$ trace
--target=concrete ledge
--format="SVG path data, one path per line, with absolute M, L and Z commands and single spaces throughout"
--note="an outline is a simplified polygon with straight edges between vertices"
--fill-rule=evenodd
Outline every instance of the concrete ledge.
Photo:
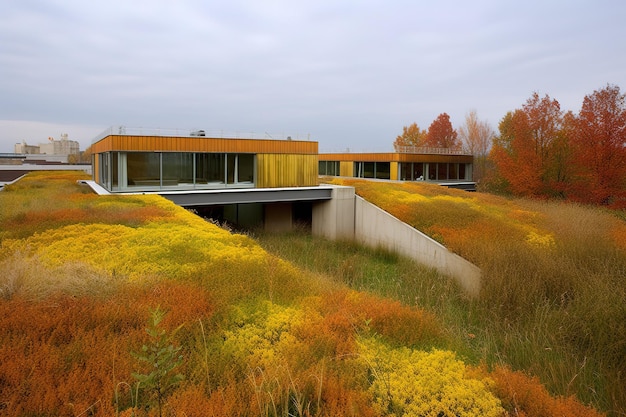
M 82 185 L 86 185 L 90 187 L 96 194 L 101 195 L 107 195 L 111 194 L 110 192 L 103 187 L 99 185 L 99 184 L 92 180 L 78 180 L 77 183 Z
M 374 248 L 379 247 L 410 257 L 418 262 L 433 268 L 446 275 L 453 277 L 470 296 L 477 296 L 480 289 L 481 272 L 478 267 L 461 257 L 451 252 L 447 248 L 426 235 L 358 196 L 355 196 L 355 239 L 359 242 Z

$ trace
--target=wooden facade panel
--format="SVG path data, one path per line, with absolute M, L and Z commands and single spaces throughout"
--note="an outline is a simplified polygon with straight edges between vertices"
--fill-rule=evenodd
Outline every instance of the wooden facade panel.
M 318 161 L 316 155 L 280 154 L 259 154 L 257 157 L 257 187 L 261 188 L 282 187 L 309 186 L 314 186 L 318 185 Z
M 398 172 L 399 174 L 398 166 L 398 162 L 391 162 L 390 165 L 390 180 L 398 180 Z
M 110 135 L 92 145 L 93 152 L 98 153 L 110 151 L 159 151 L 182 152 L 204 152 L 272 154 L 304 154 L 317 155 L 319 143 L 310 141 L 296 141 L 261 139 L 236 139 L 184 137 L 139 136 L 119 135 Z
M 351 161 L 340 161 L 340 176 L 347 177 L 352 177 L 354 173 L 354 163 Z
M 92 156 L 92 172 L 93 180 L 98 183 L 102 183 L 102 178 L 100 178 L 100 159 Z

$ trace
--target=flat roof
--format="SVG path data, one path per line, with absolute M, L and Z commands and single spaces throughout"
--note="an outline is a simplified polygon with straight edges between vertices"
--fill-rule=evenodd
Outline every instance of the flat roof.
M 266 203 L 308 201 L 322 201 L 331 199 L 332 190 L 338 186 L 324 185 L 305 187 L 261 188 L 224 189 L 210 190 L 175 190 L 147 192 L 121 192 L 111 193 L 90 179 L 79 182 L 91 187 L 97 194 L 102 195 L 112 194 L 117 195 L 158 194 L 180 206 L 186 207 L 252 203 Z
M 269 203 L 286 202 L 330 200 L 333 186 L 316 186 L 314 187 L 271 188 L 232 189 L 203 191 L 196 190 L 186 192 L 182 191 L 174 192 L 159 192 L 158 194 L 180 206 L 187 207 L 213 205 L 219 205 L 253 203 Z

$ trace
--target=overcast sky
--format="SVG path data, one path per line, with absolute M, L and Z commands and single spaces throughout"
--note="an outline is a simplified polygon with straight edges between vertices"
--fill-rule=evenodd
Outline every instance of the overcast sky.
M 15 142 L 38 144 L 66 132 L 85 149 L 96 134 L 111 126 L 218 130 L 307 136 L 319 142 L 320 151 L 387 151 L 403 127 L 415 122 L 424 129 L 442 112 L 448 113 L 455 128 L 462 126 L 466 113 L 473 109 L 494 128 L 507 112 L 521 107 L 534 91 L 560 101 L 562 110 L 579 111 L 584 96 L 613 83 L 626 93 L 626 2 L 621 0 L 558 1 L 446 0 L 423 1 L 371 0 L 226 0 L 222 1 L 168 0 L 2 0 L 0 11 L 0 152 L 12 152 Z

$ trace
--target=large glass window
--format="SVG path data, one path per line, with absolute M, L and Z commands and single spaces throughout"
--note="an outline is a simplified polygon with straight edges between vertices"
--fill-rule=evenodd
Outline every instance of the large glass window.
M 388 162 L 376 162 L 374 168 L 374 177 L 380 179 L 390 179 L 390 163 Z
M 99 169 L 100 181 L 102 185 L 106 188 L 111 189 L 110 166 L 110 161 L 111 153 L 100 153 L 99 156 Z
M 318 175 L 340 176 L 340 161 L 319 161 L 318 168 Z
M 161 154 L 152 152 L 127 153 L 127 184 L 129 187 L 138 186 L 144 187 L 149 186 L 160 186 L 160 158 Z
M 424 164 L 420 162 L 416 162 L 410 163 L 411 162 L 400 163 L 400 179 L 408 181 L 417 181 L 424 180 Z
M 447 180 L 448 178 L 448 171 L 447 173 L 448 164 L 446 163 L 438 163 L 437 166 L 437 180 Z
M 182 152 L 112 152 L 99 154 L 101 184 L 112 191 L 119 191 L 128 188 L 140 188 L 152 190 L 164 188 L 205 188 L 224 187 L 232 185 L 247 186 L 253 186 L 255 182 L 255 154 L 202 153 Z
M 192 153 L 162 153 L 162 186 L 185 186 L 183 185 L 193 186 L 194 182 L 193 155 Z
M 412 180 L 412 163 L 400 163 L 399 166 L 400 170 L 399 177 L 402 180 L 407 181 Z
M 220 154 L 198 153 L 196 156 L 196 185 L 210 185 L 225 184 L 225 154 Z
M 458 164 L 454 163 L 450 163 L 448 169 L 448 179 L 453 180 L 457 180 L 458 178 Z
M 252 184 L 254 181 L 254 154 L 238 154 L 237 157 L 238 157 L 237 166 L 238 168 L 237 183 L 243 183 Z
M 466 164 L 459 164 L 459 179 L 465 180 L 466 178 Z
M 390 179 L 390 162 L 354 162 L 354 177 L 369 178 Z
M 424 164 L 422 163 L 413 163 L 413 172 L 412 179 L 415 180 L 424 180 L 425 177 L 424 172 Z

